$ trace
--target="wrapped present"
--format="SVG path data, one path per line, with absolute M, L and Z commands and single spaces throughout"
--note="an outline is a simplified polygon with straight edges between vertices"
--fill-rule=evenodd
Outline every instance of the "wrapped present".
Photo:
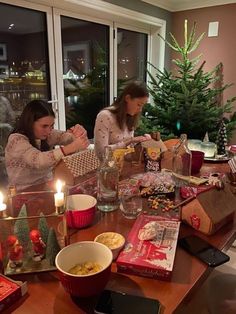
M 77 182 L 77 178 L 97 169 L 100 164 L 99 160 L 96 156 L 94 150 L 88 149 L 74 154 L 63 157 L 61 161 L 58 164 L 55 169 L 54 176 L 54 178 L 58 178 L 63 180 L 67 185 L 75 185 Z

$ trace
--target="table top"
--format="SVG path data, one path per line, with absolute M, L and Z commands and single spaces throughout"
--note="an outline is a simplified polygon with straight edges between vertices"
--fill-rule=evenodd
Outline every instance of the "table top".
M 172 276 L 170 281 L 165 281 L 137 276 L 118 273 L 114 262 L 112 266 L 112 273 L 107 288 L 132 294 L 158 299 L 163 307 L 164 313 L 169 313 L 178 312 L 182 305 L 189 300 L 194 292 L 198 289 L 210 273 L 212 269 L 207 266 L 189 254 L 179 247 L 177 248 Z M 58 273 L 55 271 L 44 273 L 21 275 L 15 277 L 16 279 L 27 280 L 29 295 L 21 300 L 10 308 L 6 313 L 12 313 L 23 314 L 32 313 L 36 314 L 47 313 L 71 313 L 69 314 L 77 313 L 81 314 L 88 313 L 93 313 L 93 307 L 96 302 L 96 297 L 87 299 L 79 299 L 73 298 L 65 292 L 58 279 Z M 134 222 L 135 221 L 124 218 L 119 210 L 108 213 L 103 213 L 97 210 L 95 221 L 91 227 L 79 230 L 71 230 L 71 242 L 86 240 L 92 240 L 100 233 L 106 231 L 115 231 L 127 236 Z M 221 249 L 227 249 L 235 239 L 235 225 L 233 221 L 222 227 L 215 235 L 207 236 L 199 233 L 192 228 L 182 223 L 181 225 L 179 237 L 181 237 L 192 234 L 197 234 L 212 244 Z M 213 165 L 205 164 L 202 169 L 202 174 L 210 170 L 214 172 L 225 171 L 225 165 Z

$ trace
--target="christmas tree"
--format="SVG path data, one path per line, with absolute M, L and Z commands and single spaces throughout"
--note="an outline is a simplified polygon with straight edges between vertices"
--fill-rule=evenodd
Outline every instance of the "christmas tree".
M 222 119 L 218 133 L 217 139 L 216 144 L 217 142 L 217 151 L 219 155 L 223 155 L 226 154 L 227 138 L 226 126 L 224 120 Z
M 170 42 L 162 38 L 180 57 L 173 60 L 175 67 L 174 73 L 165 69 L 162 71 L 151 65 L 156 71 L 155 75 L 148 71 L 150 87 L 149 90 L 154 103 L 147 105 L 143 113 L 142 122 L 140 126 L 139 133 L 146 133 L 156 129 L 161 132 L 163 138 L 179 136 L 182 133 L 186 133 L 189 138 L 202 139 L 207 131 L 211 141 L 215 141 L 217 136 L 217 126 L 226 112 L 230 117 L 226 122 L 226 126 L 229 137 L 236 126 L 236 113 L 230 116 L 232 109 L 233 103 L 236 99 L 236 97 L 227 100 L 225 104 L 221 104 L 223 91 L 231 85 L 216 84 L 217 80 L 222 80 L 222 75 L 218 75 L 222 72 L 222 63 L 210 72 L 204 72 L 205 61 L 199 66 L 197 66 L 200 60 L 200 55 L 190 60 L 190 55 L 198 46 L 204 34 L 201 34 L 196 40 L 196 23 L 188 35 L 187 21 L 185 21 L 184 34 L 184 46 L 180 45 L 172 34 L 170 34 L 171 38 Z

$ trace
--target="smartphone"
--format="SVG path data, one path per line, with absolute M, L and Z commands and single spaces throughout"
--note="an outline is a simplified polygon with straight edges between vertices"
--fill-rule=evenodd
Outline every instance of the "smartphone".
M 160 302 L 157 300 L 149 298 L 138 296 L 123 293 L 109 290 L 104 290 L 100 296 L 97 304 L 94 310 L 94 313 L 101 314 L 128 314 L 133 313 L 138 314 L 142 314 L 146 313 L 151 314 L 156 314 L 160 313 L 161 307 Z
M 178 240 L 178 244 L 184 249 L 207 264 L 207 265 L 211 267 L 215 267 L 223 264 L 229 261 L 230 257 L 229 256 L 206 241 L 195 235 L 192 235 Z

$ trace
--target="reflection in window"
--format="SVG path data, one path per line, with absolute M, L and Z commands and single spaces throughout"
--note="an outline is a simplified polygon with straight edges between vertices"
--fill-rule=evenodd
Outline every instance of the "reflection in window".
M 10 5 L 0 3 L 0 93 L 0 166 L 1 174 L 5 173 L 4 164 L 4 151 L 8 135 L 14 127 L 15 121 L 22 111 L 26 103 L 33 99 L 40 98 L 47 99 L 50 97 L 49 88 L 48 51 L 47 45 L 46 14 L 41 12 Z M 1 175 L 1 180 L 5 175 Z
M 87 129 L 89 138 L 93 138 L 93 133 L 94 125 L 97 114 L 103 107 L 108 106 L 109 94 L 109 76 L 108 72 L 109 66 L 108 62 L 109 58 L 109 27 L 99 24 L 63 16 L 61 18 L 62 36 L 63 58 L 63 74 L 66 114 L 66 127 L 68 128 L 77 123 L 81 124 Z
M 137 32 L 118 28 L 117 31 L 117 78 L 118 94 L 123 87 L 128 83 L 133 81 L 142 82 L 146 82 L 146 74 L 147 52 L 147 34 Z

